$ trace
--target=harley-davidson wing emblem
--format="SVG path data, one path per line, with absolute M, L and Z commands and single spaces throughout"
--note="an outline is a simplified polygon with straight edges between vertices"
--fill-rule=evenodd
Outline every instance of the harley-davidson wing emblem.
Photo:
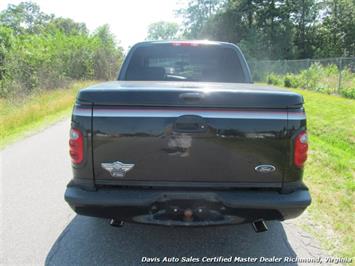
M 117 161 L 116 162 L 110 163 L 102 163 L 101 166 L 110 173 L 112 177 L 124 177 L 128 171 L 129 171 L 136 165 L 132 164 L 127 164 Z

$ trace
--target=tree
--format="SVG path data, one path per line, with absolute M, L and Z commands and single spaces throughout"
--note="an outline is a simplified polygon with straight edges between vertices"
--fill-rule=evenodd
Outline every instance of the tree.
M 289 0 L 272 0 L 270 1 L 255 1 L 255 26 L 260 36 L 259 41 L 264 44 L 263 50 L 264 48 L 267 52 L 267 58 L 272 59 L 293 59 L 293 25 L 290 19 L 291 6 Z
M 315 0 L 298 0 L 296 1 L 292 1 L 292 10 L 291 12 L 292 20 L 295 26 L 294 44 L 296 49 L 296 56 L 299 58 L 309 58 L 313 57 L 314 53 L 315 32 L 317 31 L 315 27 L 317 22 L 317 17 L 319 13 L 319 6 Z
M 109 25 L 105 24 L 105 25 L 101 26 L 94 31 L 93 38 L 97 40 L 99 44 L 94 56 L 94 61 L 95 63 L 93 67 L 94 71 L 94 78 L 99 79 L 103 79 L 107 80 L 115 78 L 118 70 L 123 59 L 123 49 L 116 45 L 115 37 L 110 30 Z
M 201 30 L 202 30 L 205 24 L 212 15 L 216 14 L 216 12 L 222 8 L 226 1 L 224 0 L 189 0 L 187 7 L 177 10 L 177 14 L 181 15 L 184 19 L 184 26 L 185 28 L 184 33 L 184 37 L 189 39 L 194 38 L 199 38 Z
M 321 57 L 342 56 L 355 56 L 355 1 L 351 0 L 331 0 L 325 1 L 325 5 L 321 11 L 326 14 L 317 32 L 317 50 L 316 55 Z
M 93 34 L 93 36 L 99 38 L 102 43 L 109 48 L 114 48 L 115 46 L 115 39 L 114 35 L 110 32 L 110 28 L 108 24 L 104 24 L 96 29 Z
M 38 5 L 34 3 L 30 2 L 22 2 L 17 5 L 11 5 L 13 4 L 8 5 L 8 8 L 0 13 L 0 24 L 7 27 L 11 28 L 15 34 L 32 33 L 38 33 L 42 30 L 44 26 L 54 15 L 48 15 L 40 11 L 40 9 Z
M 187 26 L 187 37 L 191 36 L 195 38 L 205 38 L 215 40 L 225 41 L 243 44 L 244 50 L 249 56 L 260 59 L 264 58 L 277 59 L 293 57 L 293 47 L 292 43 L 293 39 L 293 26 L 290 17 L 291 7 L 288 0 L 273 0 L 269 1 L 251 0 L 231 0 L 217 3 L 211 8 L 202 8 L 204 1 L 208 7 L 213 1 L 194 0 L 189 3 L 185 10 L 181 11 L 185 18 L 185 26 Z M 213 10 L 207 15 L 203 17 L 204 10 Z M 191 20 L 197 19 L 196 22 Z
M 311 58 L 315 56 L 327 57 L 345 55 L 354 55 L 355 45 L 355 4 L 354 0 L 273 0 L 268 1 L 262 0 L 225 0 L 221 1 L 207 0 L 189 0 L 186 6 L 177 12 L 184 18 L 184 38 L 208 39 L 226 41 L 240 44 L 247 56 L 257 59 L 284 59 Z
M 6 67 L 5 66 L 5 58 L 8 52 L 11 48 L 11 46 L 13 42 L 14 37 L 13 35 L 13 31 L 9 28 L 2 26 L 0 26 L 0 81 L 2 80 L 5 74 Z
M 45 30 L 54 32 L 58 30 L 62 32 L 67 35 L 79 35 L 81 34 L 86 35 L 88 34 L 88 30 L 85 24 L 83 23 L 78 23 L 69 18 L 65 18 L 59 17 L 57 18 L 53 17 L 45 28 Z
M 100 27 L 90 35 L 85 24 L 76 22 L 68 18 L 57 17 L 43 13 L 36 4 L 24 2 L 17 5 L 9 5 L 7 9 L 0 13 L 0 97 L 9 97 L 13 95 L 26 95 L 36 89 L 51 89 L 66 86 L 71 80 L 84 79 L 94 79 L 107 80 L 115 78 L 123 57 L 123 50 L 117 43 L 107 24 Z
M 159 21 L 160 22 L 156 22 L 149 25 L 148 30 L 147 40 L 170 40 L 177 39 L 178 37 L 178 31 L 179 29 L 178 24 L 173 22 Z

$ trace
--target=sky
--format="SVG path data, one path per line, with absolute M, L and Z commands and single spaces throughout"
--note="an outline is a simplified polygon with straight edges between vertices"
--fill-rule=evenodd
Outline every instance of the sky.
M 184 5 L 184 1 L 172 0 L 85 0 L 31 0 L 39 5 L 42 11 L 46 13 L 52 13 L 57 16 L 70 18 L 77 22 L 84 22 L 91 32 L 99 26 L 107 23 L 116 38 L 126 50 L 130 46 L 145 39 L 147 34 L 148 25 L 161 20 L 166 21 L 181 23 L 181 19 L 175 15 L 175 10 Z M 17 4 L 25 0 L 0 0 L 0 11 L 6 9 L 8 4 Z

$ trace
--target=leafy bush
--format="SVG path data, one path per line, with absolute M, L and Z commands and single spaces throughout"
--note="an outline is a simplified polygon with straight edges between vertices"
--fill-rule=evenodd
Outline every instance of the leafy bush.
M 347 98 L 355 99 L 355 87 L 353 88 L 348 88 L 342 89 L 340 90 L 340 94 Z
M 330 95 L 333 94 L 337 94 L 337 90 L 336 88 L 320 87 L 315 91 L 322 93 Z
M 75 22 L 69 19 L 51 17 L 39 11 L 39 7 L 32 3 L 22 3 L 17 6 L 10 6 L 7 10 L 0 12 L 0 97 L 27 95 L 39 89 L 50 89 L 67 86 L 72 80 L 86 80 L 90 79 L 103 80 L 114 79 L 122 61 L 123 55 L 123 49 L 117 45 L 107 25 L 101 26 L 94 33 L 89 34 L 84 24 Z M 27 22 L 28 17 L 32 19 Z
M 297 74 L 292 73 L 288 73 L 284 75 L 280 75 L 273 73 L 268 74 L 266 78 L 267 83 L 270 84 L 282 86 L 289 88 L 299 88 L 316 91 L 327 94 L 340 94 L 345 97 L 350 98 L 355 98 L 354 95 L 355 74 L 348 69 L 344 69 L 341 73 L 342 81 L 342 89 L 338 93 L 339 73 L 338 66 L 334 65 L 322 66 L 320 63 L 316 63 L 311 65 L 308 69 L 304 69 Z
M 268 84 L 277 85 L 282 85 L 282 82 L 281 77 L 273 73 L 272 73 L 268 75 L 267 76 L 267 82 Z
M 290 74 L 286 74 L 284 78 L 284 86 L 287 87 L 292 88 L 296 88 L 300 86 L 301 84 L 298 76 L 296 75 Z

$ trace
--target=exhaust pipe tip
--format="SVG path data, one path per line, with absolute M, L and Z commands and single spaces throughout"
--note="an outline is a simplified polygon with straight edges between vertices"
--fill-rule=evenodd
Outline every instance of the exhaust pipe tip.
M 253 228 L 256 233 L 259 233 L 268 231 L 268 228 L 264 221 L 265 220 L 259 219 L 261 220 L 257 220 L 252 223 Z
M 110 221 L 110 225 L 114 227 L 122 227 L 124 224 L 124 222 L 120 220 L 112 219 Z

